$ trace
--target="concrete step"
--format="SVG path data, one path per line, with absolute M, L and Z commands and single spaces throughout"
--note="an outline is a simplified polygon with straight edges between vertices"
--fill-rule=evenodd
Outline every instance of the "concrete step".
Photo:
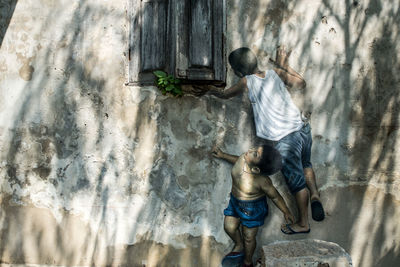
M 349 267 L 353 267 L 350 255 L 341 247 L 338 244 L 321 240 L 313 239 L 304 239 L 306 240 L 282 241 L 277 241 L 262 247 L 262 266 L 273 267 Z

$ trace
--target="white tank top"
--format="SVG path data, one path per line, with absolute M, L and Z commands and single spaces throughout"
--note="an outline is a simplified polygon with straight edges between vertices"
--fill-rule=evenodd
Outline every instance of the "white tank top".
M 248 91 L 249 89 L 248 95 L 252 105 L 257 136 L 264 139 L 275 141 L 277 141 L 289 134 L 302 128 L 303 124 L 301 113 L 297 107 L 293 102 L 290 95 L 283 82 L 274 70 L 267 70 L 264 79 L 253 74 L 246 76 Z

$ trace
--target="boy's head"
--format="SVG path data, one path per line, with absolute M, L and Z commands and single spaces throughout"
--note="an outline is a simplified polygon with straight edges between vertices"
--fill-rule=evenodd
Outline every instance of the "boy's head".
M 261 173 L 267 175 L 271 175 L 279 171 L 282 167 L 282 159 L 280 153 L 273 147 L 269 145 L 264 145 L 250 149 L 245 153 L 244 157 L 247 164 L 251 169 L 252 172 L 257 173 Z
M 255 54 L 248 48 L 247 47 L 243 47 L 235 50 L 231 52 L 228 58 L 230 64 L 232 68 L 237 76 L 242 77 L 246 75 L 254 74 L 258 68 L 257 58 Z

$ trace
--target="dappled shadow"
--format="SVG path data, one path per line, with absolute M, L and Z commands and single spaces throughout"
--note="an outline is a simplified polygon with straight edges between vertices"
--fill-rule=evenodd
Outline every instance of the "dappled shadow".
M 114 41 L 120 50 L 125 48 L 126 36 L 124 30 L 112 25 L 115 21 L 122 29 L 125 15 L 122 8 L 104 7 L 85 1 L 80 1 L 65 7 L 50 6 L 46 11 L 48 15 L 37 25 L 40 42 L 34 49 L 34 55 L 25 59 L 29 67 L 29 74 L 23 77 L 26 82 L 16 85 L 18 101 L 9 113 L 10 119 L 3 122 L 9 130 L 7 145 L 2 148 L 2 157 L 5 163 L 0 167 L 6 181 L 5 192 L 11 196 L 2 198 L 1 230 L 0 241 L 8 246 L 0 246 L 0 261 L 7 263 L 34 263 L 71 265 L 111 265 L 142 266 L 142 262 L 171 260 L 172 251 L 183 251 L 170 246 L 165 246 L 152 240 L 160 240 L 167 244 L 177 236 L 172 236 L 170 225 L 176 229 L 177 219 L 187 220 L 187 226 L 197 218 L 187 207 L 181 212 L 182 206 L 189 204 L 181 198 L 179 203 L 168 197 L 174 197 L 180 188 L 174 174 L 169 181 L 156 172 L 157 161 L 168 156 L 169 141 L 159 123 L 166 124 L 160 115 L 161 105 L 155 101 L 160 95 L 151 88 L 143 90 L 124 87 L 123 58 L 111 59 Z M 209 250 L 218 245 L 213 237 L 191 237 L 183 231 L 175 234 L 182 237 L 175 244 L 193 244 L 197 246 L 196 251 L 184 250 L 185 257 L 179 261 L 182 266 L 185 261 L 202 262 L 219 261 L 219 248 L 214 253 Z M 204 183 L 192 195 L 192 201 L 203 202 L 205 187 L 213 187 Z M 200 205 L 198 212 L 203 214 L 214 209 L 209 205 Z M 136 244 L 142 256 L 138 259 L 136 250 L 125 244 Z M 37 219 L 45 214 L 49 218 L 46 223 Z M 39 214 L 30 219 L 24 214 Z M 199 178 L 203 170 L 193 174 Z M 204 232 L 200 227 L 197 231 L 199 236 Z M 162 254 L 157 256 L 157 252 L 161 246 Z M 163 105 L 176 105 L 171 101 Z M 18 233 L 18 226 L 25 231 Z M 203 225 L 208 226 L 206 217 Z
M 32 224 L 31 233 L 25 237 L 21 234 L 15 238 L 16 229 L 7 228 L 1 229 L 1 243 L 12 243 L 13 238 L 19 242 L 13 246 L 0 246 L 0 260 L 21 263 L 57 263 L 69 266 L 77 264 L 93 264 L 97 253 L 103 253 L 105 244 L 101 239 L 105 234 L 112 243 L 115 238 L 115 232 L 109 233 L 104 225 L 116 223 L 108 211 L 110 197 L 116 192 L 110 192 L 110 181 L 105 181 L 106 175 L 116 178 L 115 183 L 119 183 L 121 167 L 117 162 L 114 149 L 116 140 L 111 138 L 108 124 L 111 116 L 115 116 L 109 108 L 119 95 L 106 91 L 109 81 L 115 81 L 115 77 L 105 81 L 99 73 L 99 65 L 103 63 L 104 44 L 91 44 L 93 37 L 99 39 L 99 35 L 124 33 L 118 29 L 114 32 L 112 27 L 113 19 L 124 18 L 124 13 L 113 9 L 90 4 L 86 1 L 80 1 L 65 10 L 53 6 L 47 10 L 48 14 L 39 26 L 43 27 L 35 34 L 42 37 L 41 42 L 45 49 L 39 48 L 29 63 L 33 67 L 27 83 L 19 91 L 20 95 L 18 103 L 11 114 L 9 144 L 4 157 L 6 164 L 3 169 L 10 187 L 11 199 L 4 199 L 2 206 L 25 204 L 48 208 L 58 220 L 45 229 L 40 230 L 43 226 L 30 221 L 21 214 L 14 216 L 10 209 L 4 209 L 2 225 L 20 225 L 22 229 Z M 64 209 L 82 213 L 83 218 L 87 215 L 94 225 L 90 225 L 84 230 L 88 233 L 77 238 L 68 237 L 77 233 L 64 232 L 68 225 L 70 214 L 62 212 Z M 55 232 L 55 240 L 43 239 L 42 231 Z M 67 240 L 73 239 L 83 247 L 79 253 Z M 107 250 L 105 258 L 113 258 L 113 251 Z M 103 27 L 96 27 L 97 32 L 91 31 L 97 26 L 92 22 L 103 23 Z M 125 36 L 121 35 L 114 41 L 125 42 Z M 57 246 L 50 249 L 45 247 L 47 242 Z M 96 233 L 94 229 L 103 229 L 107 231 Z M 14 251 L 20 251 L 18 255 L 9 255 Z M 64 32 L 50 33 L 59 30 L 59 26 Z M 76 205 L 77 200 L 86 202 Z M 61 16 L 64 11 L 70 16 Z M 49 252 L 55 252 L 51 258 Z M 48 28 L 52 23 L 55 28 Z
M 3 146 L 1 172 L 7 181 L 9 197 L 2 198 L 2 213 L 0 219 L 0 240 L 11 245 L 0 247 L 0 260 L 18 263 L 39 263 L 71 265 L 113 265 L 132 266 L 164 264 L 176 261 L 176 266 L 208 266 L 219 261 L 222 253 L 231 249 L 220 242 L 224 240 L 222 211 L 227 203 L 230 166 L 212 159 L 209 152 L 214 143 L 224 146 L 233 154 L 240 154 L 257 142 L 250 105 L 245 94 L 226 101 L 207 96 L 200 98 L 189 96 L 177 99 L 162 96 L 153 88 L 124 88 L 123 59 L 111 53 L 126 46 L 126 33 L 112 23 L 125 16 L 123 11 L 112 6 L 103 7 L 87 1 L 78 1 L 64 11 L 54 6 L 49 9 L 38 33 L 43 43 L 35 49 L 36 57 L 25 56 L 32 67 L 24 82 L 13 96 L 18 98 L 6 124 L 8 133 L 2 136 L 8 143 Z M 311 123 L 314 129 L 314 160 L 328 215 L 325 223 L 313 223 L 311 237 L 336 242 L 350 252 L 359 266 L 389 266 L 396 262 L 400 252 L 389 240 L 399 232 L 394 224 L 397 214 L 395 200 L 388 193 L 392 192 L 398 175 L 397 141 L 399 122 L 398 70 L 399 12 L 393 5 L 379 1 L 349 1 L 339 4 L 324 0 L 305 10 L 303 2 L 271 1 L 249 1 L 236 6 L 228 3 L 228 52 L 243 46 L 252 47 L 259 57 L 260 63 L 265 68 L 276 46 L 287 42 L 294 48 L 293 62 L 307 79 L 308 88 L 302 95 L 306 104 L 314 108 Z M 268 218 L 257 240 L 260 245 L 274 239 L 293 238 L 279 235 L 280 217 Z M 273 179 L 292 207 L 294 203 L 279 175 Z M 7 1 L 5 23 L 8 27 L 17 1 Z M 315 17 L 314 22 L 301 28 L 293 21 L 304 22 L 309 14 Z M 378 24 L 383 29 L 368 37 L 373 24 Z M 229 67 L 228 84 L 237 80 Z M 5 31 L 0 31 L 0 38 L 3 50 Z M 32 204 L 44 209 L 28 212 Z M 368 188 L 369 183 L 378 186 L 379 190 Z M 323 30 L 330 34 L 325 39 L 321 38 Z M 341 184 L 344 189 L 335 188 L 334 183 Z M 24 230 L 15 238 L 19 226 Z M 237 25 L 245 25 L 240 30 L 234 29 Z M 48 223 L 39 223 L 42 216 Z M 279 214 L 273 207 L 270 213 Z

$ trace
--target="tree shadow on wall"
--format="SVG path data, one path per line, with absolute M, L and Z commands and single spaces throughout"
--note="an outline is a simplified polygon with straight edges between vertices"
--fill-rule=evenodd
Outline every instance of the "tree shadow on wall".
M 70 265 L 82 264 L 97 265 L 103 262 L 108 265 L 118 264 L 118 257 L 129 267 L 129 262 L 135 259 L 133 252 L 140 251 L 163 245 L 150 243 L 151 234 L 143 237 L 145 241 L 142 248 L 138 250 L 127 248 L 117 251 L 116 236 L 122 231 L 109 225 L 118 225 L 136 209 L 137 216 L 148 222 L 154 222 L 147 210 L 161 211 L 159 201 L 154 200 L 133 209 L 126 207 L 124 216 L 118 216 L 118 209 L 110 199 L 114 193 L 107 177 L 115 177 L 115 183 L 132 190 L 129 201 L 142 192 L 136 192 L 133 184 L 129 185 L 122 181 L 122 177 L 147 180 L 148 176 L 138 177 L 129 172 L 139 159 L 134 153 L 124 155 L 124 160 L 120 161 L 117 139 L 109 135 L 109 122 L 116 114 L 108 109 L 114 101 L 123 103 L 127 101 L 115 92 L 108 91 L 111 86 L 106 79 L 99 77 L 92 67 L 104 63 L 100 56 L 87 50 L 87 45 L 91 42 L 89 33 L 91 28 L 102 23 L 101 18 L 124 16 L 89 4 L 85 1 L 80 1 L 70 21 L 65 24 L 64 31 L 51 46 L 32 62 L 36 70 L 23 90 L 11 130 L 10 145 L 5 151 L 7 180 L 14 191 L 11 201 L 17 203 L 25 201 L 18 193 L 20 188 L 25 189 L 32 183 L 45 182 L 55 192 L 51 208 L 73 205 L 74 196 L 87 194 L 91 206 L 88 213 L 94 228 L 82 226 L 86 235 L 77 238 L 79 249 L 70 245 L 74 228 L 69 232 L 65 230 L 74 220 L 66 210 L 60 223 L 50 229 L 42 225 L 33 224 L 22 211 L 16 214 L 12 209 L 2 210 L 0 240 L 18 240 L 10 247 L 0 246 L 0 260 L 11 250 L 20 252 L 14 257 L 19 259 L 16 263 L 28 263 L 27 250 L 33 246 L 21 235 L 17 238 L 13 235 L 16 230 L 6 225 L 18 225 L 35 233 L 34 244 L 37 249 L 37 258 L 44 259 L 42 263 Z M 398 31 L 391 34 L 384 32 L 372 43 L 371 58 L 376 64 L 361 75 L 361 86 L 357 86 L 350 73 L 359 57 L 357 52 L 364 44 L 361 38 L 371 18 L 358 18 L 358 37 L 351 33 L 352 17 L 367 9 L 376 11 L 375 16 L 380 17 L 385 15 L 375 1 L 368 1 L 362 11 L 352 1 L 346 1 L 346 17 L 339 16 L 326 0 L 319 7 L 319 15 L 337 20 L 344 35 L 345 56 L 343 61 L 330 69 L 323 60 L 314 66 L 327 80 L 326 97 L 322 103 L 323 111 L 341 114 L 343 120 L 327 120 L 323 126 L 326 133 L 340 132 L 340 139 L 346 151 L 341 147 L 331 148 L 340 156 L 345 155 L 354 174 L 344 178 L 346 183 L 361 184 L 373 176 L 388 172 L 386 177 L 395 180 L 393 172 L 396 161 L 395 146 L 399 115 L 395 107 L 399 100 L 395 92 L 398 82 L 395 72 L 398 62 L 396 46 L 399 40 Z M 382 227 L 386 222 L 395 220 L 394 216 L 387 212 L 387 216 L 364 222 L 364 228 L 369 234 L 367 242 L 362 243 L 359 256 L 360 266 L 391 265 L 399 255 L 399 251 L 392 247 L 380 259 L 369 259 L 375 252 L 367 243 L 379 244 L 390 238 L 389 234 L 394 232 Z M 147 128 L 153 124 L 149 110 L 153 102 L 147 101 L 126 116 L 137 116 L 134 124 L 128 129 L 129 149 L 134 150 L 147 136 Z M 354 204 L 346 225 L 351 231 L 333 237 L 324 232 L 314 237 L 339 243 L 348 251 L 359 244 L 352 243 L 359 234 L 357 221 L 352 219 L 362 215 L 364 201 Z M 309 49 L 314 42 L 312 37 L 319 26 L 319 20 L 308 32 L 308 36 L 296 36 L 300 46 L 300 60 L 311 64 Z M 259 9 L 263 1 L 255 1 L 256 8 L 249 9 L 252 16 L 263 16 L 281 8 L 290 9 L 281 1 L 271 1 L 267 8 L 268 12 Z M 376 212 L 385 208 L 393 201 L 390 197 L 360 193 L 357 198 L 373 198 L 376 204 L 371 211 Z M 237 111 L 235 104 L 242 105 L 241 98 L 232 99 L 233 107 L 226 109 L 222 119 L 235 126 L 240 125 L 240 116 L 230 116 Z M 396 10 L 383 19 L 386 29 L 397 29 L 399 14 Z M 53 240 L 55 254 L 42 249 L 47 241 L 44 237 L 50 231 L 56 231 L 57 240 Z M 161 258 L 167 262 L 175 252 L 167 247 L 163 247 Z M 43 32 L 51 25 L 55 17 L 49 16 L 43 24 Z M 139 231 L 140 223 L 135 223 L 128 235 L 135 236 Z M 40 114 L 46 120 L 33 123 L 32 114 Z M 206 238 L 192 242 L 202 248 L 208 244 Z M 242 45 L 247 44 L 251 38 L 246 32 L 242 32 Z M 273 20 L 278 25 L 285 23 L 285 17 L 280 15 Z M 212 105 L 221 103 L 211 99 L 206 109 L 215 112 Z M 224 141 L 233 144 L 231 132 L 227 131 Z M 163 185 L 154 184 L 154 179 L 152 186 L 159 189 L 159 194 L 164 194 Z M 352 131 L 359 138 L 349 147 Z M 392 53 L 391 64 L 387 64 L 386 50 Z M 160 151 L 154 151 L 154 159 L 164 156 Z M 196 253 L 205 259 L 207 254 L 200 249 Z M 160 135 L 168 135 L 157 125 L 156 129 Z M 147 97 L 145 92 L 139 91 L 138 98 Z M 354 102 L 362 107 L 360 114 L 354 106 Z M 151 144 L 158 143 L 162 138 L 151 139 Z M 291 14 L 296 8 L 295 4 L 286 14 Z M 339 205 L 333 205 L 332 210 L 342 209 Z M 360 88 L 355 97 L 352 89 Z M 104 254 L 104 244 L 110 245 Z M 41 110 L 42 106 L 48 106 L 49 110 Z M 148 258 L 149 254 L 143 253 L 143 259 Z M 186 252 L 189 259 L 194 255 Z M 201 153 L 207 148 L 198 148 Z M 333 82 L 332 77 L 341 78 Z M 390 180 L 386 185 L 390 191 Z M 27 148 L 26 143 L 35 145 Z M 353 124 L 349 126 L 349 117 Z M 110 238 L 104 241 L 104 235 Z
M 148 130 L 154 124 L 156 130 L 160 131 L 150 114 L 153 110 L 151 98 L 145 91 L 140 90 L 136 97 L 144 100 L 134 108 L 128 100 L 131 96 L 114 88 L 117 81 L 123 87 L 123 79 L 105 78 L 96 67 L 105 64 L 103 54 L 95 52 L 99 42 L 93 42 L 93 32 L 100 31 L 98 35 L 109 34 L 110 21 L 124 17 L 123 13 L 92 5 L 86 1 L 78 1 L 66 18 L 59 9 L 50 9 L 38 35 L 45 37 L 56 19 L 58 24 L 64 19 L 63 32 L 52 35 L 49 43 L 35 50 L 36 55 L 30 63 L 34 68 L 26 85 L 22 88 L 10 129 L 9 145 L 2 154 L 7 164 L 1 167 L 4 171 L 7 182 L 13 192 L 11 196 L 3 199 L 0 223 L 0 240 L 5 246 L 0 246 L 0 262 L 25 264 L 30 263 L 71 265 L 112 265 L 141 266 L 141 259 L 148 259 L 154 252 L 152 248 L 157 247 L 161 253 L 160 262 L 170 261 L 174 257 L 169 247 L 147 240 L 139 244 L 139 251 L 117 243 L 122 234 L 132 239 L 145 227 L 152 228 L 152 222 L 163 218 L 150 216 L 149 211 L 160 213 L 160 201 L 153 199 L 135 207 L 135 198 L 149 192 L 140 192 L 133 181 L 146 184 L 148 177 L 145 170 L 139 174 L 132 172 L 143 155 L 134 153 L 144 143 L 152 148 L 160 139 L 153 139 Z M 43 207 L 42 212 L 50 214 L 48 223 L 41 223 L 32 217 L 28 217 L 22 204 L 33 206 L 32 198 L 44 200 L 33 204 Z M 129 152 L 121 148 L 121 140 L 112 134 L 120 115 L 125 119 L 135 117 L 134 124 L 122 126 L 129 142 L 123 144 Z M 206 260 L 208 254 L 203 251 L 209 241 L 200 238 L 195 241 L 198 246 L 197 258 L 201 257 Z M 127 207 L 120 207 L 114 200 L 119 193 L 128 197 L 124 203 L 132 203 Z M 130 110 L 111 110 L 119 103 Z M 31 192 L 35 184 L 43 187 L 37 192 Z M 129 225 L 129 218 L 134 217 L 138 220 Z M 157 149 L 149 158 L 159 156 Z M 118 42 L 127 42 L 124 34 Z M 20 194 L 23 189 L 31 194 Z M 189 261 L 191 252 L 185 252 Z M 152 233 L 143 237 L 151 239 Z M 138 251 L 142 253 L 140 260 L 137 255 Z M 165 227 L 169 222 L 161 221 Z M 71 212 L 78 213 L 78 219 Z M 143 243 L 150 251 L 144 250 Z
M 345 184 L 358 186 L 363 194 L 357 193 L 357 200 L 348 211 L 349 219 L 344 222 L 346 229 L 352 229 L 347 232 L 332 225 L 333 229 L 343 232 L 333 236 L 327 231 L 310 233 L 312 237 L 333 241 L 338 243 L 350 252 L 354 251 L 355 260 L 362 266 L 384 266 L 379 264 L 384 261 L 395 265 L 397 257 L 389 259 L 387 255 L 398 255 L 400 252 L 392 247 L 387 254 L 379 249 L 383 246 L 391 247 L 387 244 L 391 239 L 388 230 L 395 216 L 389 212 L 394 206 L 394 199 L 388 194 L 394 187 L 398 170 L 396 166 L 398 161 L 396 144 L 399 131 L 399 116 L 398 78 L 395 74 L 399 67 L 398 55 L 399 29 L 399 11 L 395 9 L 395 4 L 373 0 L 369 1 L 345 1 L 343 5 L 323 0 L 315 6 L 315 22 L 308 28 L 306 33 L 298 34 L 287 21 L 291 16 L 305 6 L 300 1 L 290 4 L 285 1 L 253 1 L 252 8 L 241 7 L 241 12 L 235 23 L 239 24 L 248 21 L 248 28 L 240 32 L 241 40 L 234 40 L 242 46 L 252 47 L 255 41 L 252 34 L 260 27 L 265 28 L 262 40 L 271 40 L 271 35 L 277 43 L 288 39 L 281 30 L 285 24 L 289 25 L 290 38 L 292 45 L 296 45 L 300 64 L 307 67 L 306 74 L 311 71 L 321 76 L 319 80 L 324 81 L 319 97 L 321 101 L 314 111 L 314 116 L 327 114 L 327 120 L 318 122 L 318 128 L 323 130 L 324 136 L 314 136 L 314 143 L 327 143 L 317 145 L 335 155 L 332 163 L 325 159 L 326 166 L 318 166 L 319 169 L 327 168 L 328 164 L 338 164 L 340 171 L 335 179 Z M 319 61 L 311 58 L 311 49 L 329 44 L 329 40 L 316 40 L 320 27 L 325 27 L 331 38 L 337 33 L 343 34 L 343 54 L 335 56 L 336 60 L 332 64 L 329 59 Z M 368 240 L 362 239 L 357 227 L 360 222 L 357 218 L 364 218 L 362 229 L 369 234 Z M 371 182 L 382 184 L 382 192 L 369 190 L 364 186 Z M 384 211 L 385 216 L 369 220 L 365 215 L 370 211 L 378 215 L 378 211 Z M 381 22 L 375 36 L 368 36 L 371 26 L 377 21 Z M 330 201 L 337 204 L 331 207 L 333 211 L 343 209 L 340 199 Z M 261 56 L 268 56 L 267 50 L 263 52 L 264 44 L 254 50 Z M 336 136 L 339 132 L 337 145 L 329 140 L 330 136 Z M 328 156 L 314 149 L 313 154 L 324 158 Z M 305 98 L 311 99 L 316 92 L 306 92 Z M 372 258 L 370 255 L 380 255 L 385 258 L 381 261 L 376 257 Z M 278 9 L 278 15 L 264 15 Z M 341 218 L 328 218 L 339 224 Z M 316 177 L 323 180 L 322 186 L 328 181 L 323 177 Z M 368 53 L 368 59 L 363 53 L 366 49 Z M 260 20 L 260 16 L 265 16 L 265 20 Z M 268 21 L 264 25 L 258 21 Z M 374 206 L 369 203 L 372 197 Z
M 93 22 L 105 24 L 104 31 L 111 27 L 112 21 L 124 17 L 123 13 L 92 5 L 84 1 L 79 1 L 69 18 L 62 17 L 62 11 L 50 8 L 38 34 L 40 37 L 49 35 L 49 25 L 55 25 L 54 20 L 60 21 L 64 20 L 65 25 L 61 34 L 54 34 L 45 48 L 34 48 L 36 54 L 30 64 L 35 67 L 31 74 L 31 78 L 22 89 L 18 104 L 14 105 L 13 123 L 9 126 L 10 132 L 8 148 L 3 150 L 2 157 L 7 163 L 3 168 L 8 184 L 13 192 L 10 198 L 4 197 L 2 204 L 0 243 L 9 245 L 0 247 L 0 262 L 24 263 L 62 264 L 68 266 L 80 264 L 95 265 L 99 245 L 105 245 L 100 238 L 103 234 L 91 230 L 90 226 L 82 226 L 85 235 L 76 237 L 74 232 L 70 233 L 65 232 L 66 227 L 76 231 L 69 224 L 73 217 L 66 209 L 72 206 L 77 197 L 87 194 L 88 205 L 93 204 L 92 209 L 89 213 L 98 229 L 107 231 L 106 224 L 110 223 L 108 210 L 110 193 L 109 183 L 104 183 L 104 177 L 110 174 L 118 179 L 121 168 L 115 161 L 115 152 L 107 145 L 111 143 L 112 149 L 118 140 L 110 138 L 108 126 L 112 115 L 108 107 L 115 101 L 121 101 L 118 95 L 105 90 L 108 81 L 96 74 L 96 67 L 102 64 L 101 54 L 96 54 L 96 44 L 92 44 L 91 29 L 98 25 Z M 35 222 L 18 209 L 2 208 L 9 205 L 31 204 L 31 196 L 20 192 L 31 189 L 34 185 L 43 185 L 42 191 L 36 192 L 36 197 L 43 198 L 43 202 L 37 204 L 50 210 L 61 219 L 48 225 Z M 9 1 L 4 5 L 0 7 L 8 11 L 4 25 L 8 26 L 17 1 Z M 50 240 L 55 246 L 50 249 L 45 234 L 54 232 L 56 240 Z M 105 257 L 112 260 L 114 256 L 112 250 L 108 250 Z M 26 237 L 23 232 L 15 229 L 15 224 L 29 233 Z M 82 249 L 78 250 L 70 241 L 75 240 Z M 1 37 L 2 42 L 6 30 L 2 26 Z M 115 233 L 105 233 L 112 241 Z M 125 42 L 125 36 L 121 35 L 121 42 Z M 47 197 L 52 199 L 49 203 Z

